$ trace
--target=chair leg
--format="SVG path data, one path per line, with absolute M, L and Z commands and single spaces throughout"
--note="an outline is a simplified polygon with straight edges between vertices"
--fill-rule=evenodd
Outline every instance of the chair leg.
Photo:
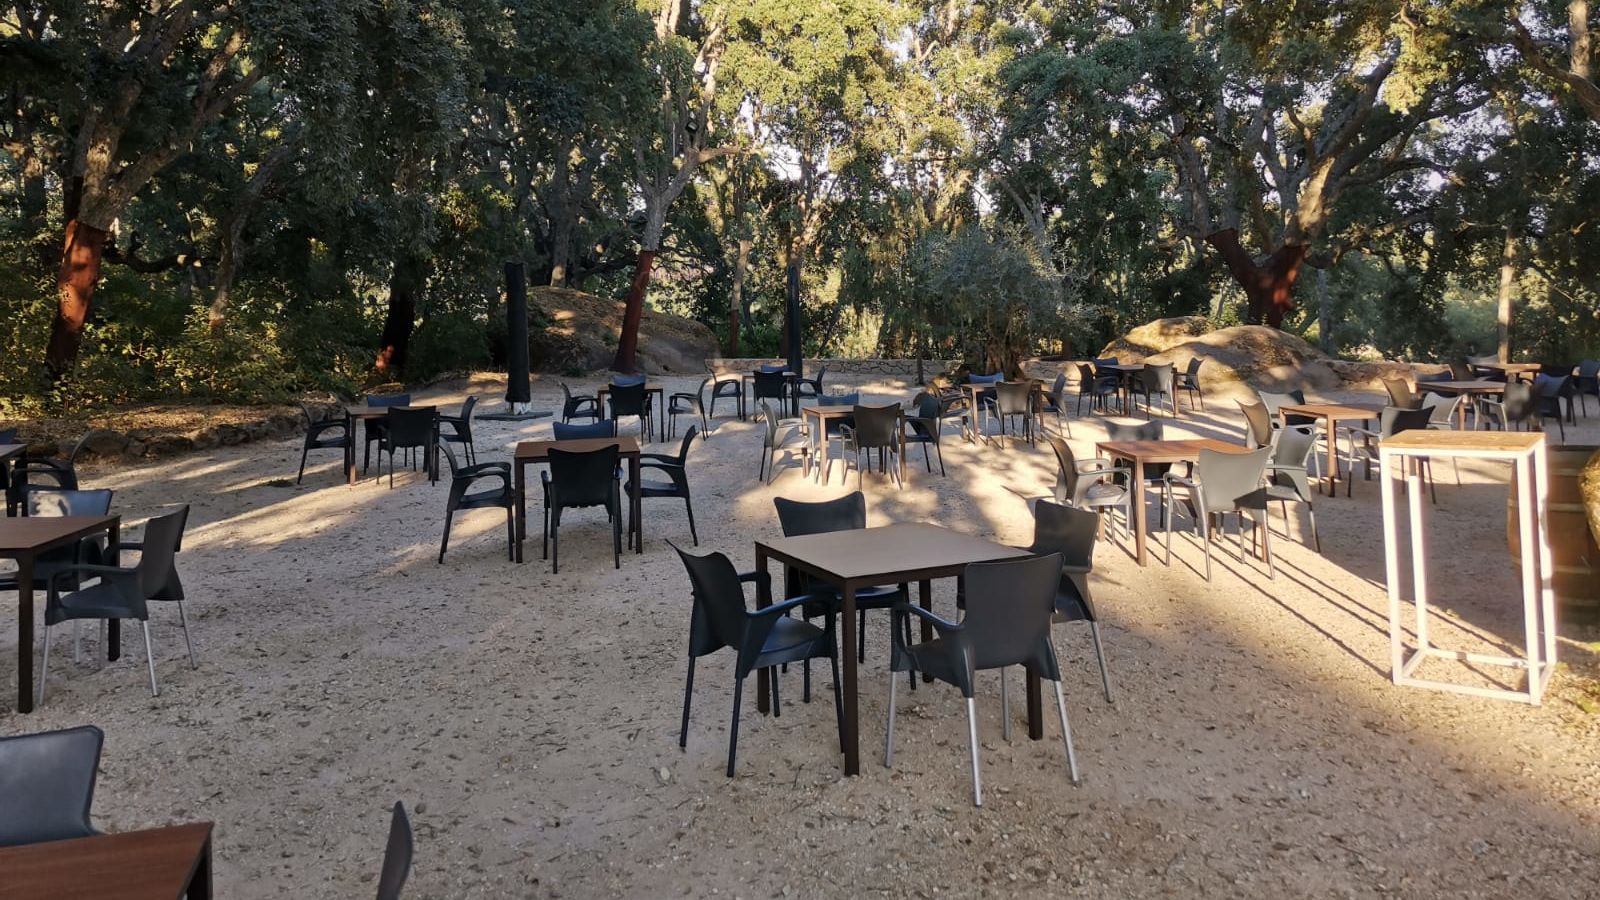
M 1068 760 L 1071 779 L 1074 784 L 1080 783 L 1080 777 L 1070 730 L 1070 726 L 1065 706 L 1064 693 L 1061 681 L 1057 680 L 1055 684 L 1058 703 L 1058 711 L 1063 731 L 1063 739 Z
M 884 766 L 892 769 L 893 757 L 894 722 L 896 703 L 897 675 L 891 668 L 889 679 L 889 693 L 884 755 Z
M 686 512 L 689 526 L 691 531 L 691 535 L 694 546 L 698 546 L 698 541 L 692 507 L 692 503 L 688 495 L 685 496 Z
M 736 678 L 736 682 L 733 701 L 732 718 L 730 730 L 727 768 L 726 775 L 730 778 L 734 776 L 738 730 L 742 697 L 742 689 L 744 678 Z
M 1309 523 L 1316 552 L 1322 554 L 1322 549 L 1320 543 L 1320 537 L 1317 528 L 1314 509 L 1314 505 L 1309 502 L 1307 503 Z
M 686 679 L 680 736 L 680 749 L 686 748 L 687 734 L 690 717 L 690 712 L 695 666 L 695 659 L 692 655 L 689 660 Z
M 1090 630 L 1093 643 L 1102 678 L 1103 691 L 1108 704 L 1115 704 L 1109 680 L 1109 672 L 1105 656 L 1100 630 L 1096 621 L 1090 621 Z
M 446 551 L 452 522 L 453 510 L 447 508 L 446 517 L 444 524 L 440 550 L 437 562 L 442 565 Z
M 35 705 L 42 706 L 45 698 L 48 666 L 54 628 L 47 625 L 45 629 L 45 636 L 39 683 Z
M 309 450 L 308 446 L 303 448 L 302 457 L 296 482 L 297 485 L 303 482 L 303 476 Z
M 618 508 L 614 513 L 612 517 L 613 540 L 614 550 L 614 569 L 620 569 L 620 560 L 622 541 L 622 514 L 620 508 L 620 503 Z
M 809 659 L 802 661 L 803 692 L 802 695 L 802 702 L 808 704 L 811 702 L 811 679 Z
M 145 645 L 152 697 L 159 696 L 159 688 L 157 684 L 153 658 L 153 650 L 147 620 L 141 622 Z
M 1270 545 L 1271 537 L 1268 523 L 1269 513 L 1263 511 L 1261 520 L 1255 524 L 1261 532 L 1262 547 L 1270 579 L 1275 579 L 1275 570 L 1272 549 Z
M 766 669 L 766 675 L 770 681 L 773 717 L 777 718 L 781 716 L 781 704 L 779 696 L 779 672 L 778 667 L 774 666 Z
M 966 700 L 969 724 L 969 742 L 975 806 L 982 807 L 981 777 L 977 736 L 975 700 L 969 696 Z
M 1204 546 L 1205 562 L 1205 580 L 1210 583 L 1212 574 L 1211 559 L 1211 536 L 1210 513 L 1199 512 L 1196 519 L 1200 524 Z
M 187 652 L 191 663 L 191 670 L 197 669 L 197 661 L 193 648 L 189 630 L 187 625 L 186 616 L 182 601 L 176 601 L 180 617 L 180 622 L 183 632 L 185 640 Z
M 1009 701 L 1007 671 L 1005 667 L 1001 667 L 999 671 L 1000 675 L 1000 687 L 1002 714 L 1002 738 L 1008 743 L 1011 739 L 1011 725 L 1009 711 Z

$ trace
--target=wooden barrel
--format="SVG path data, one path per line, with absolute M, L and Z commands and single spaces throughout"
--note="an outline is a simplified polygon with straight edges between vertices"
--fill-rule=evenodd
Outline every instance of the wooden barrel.
M 1589 527 L 1582 495 L 1581 481 L 1586 464 L 1600 447 L 1589 445 L 1552 445 L 1547 448 L 1550 483 L 1545 516 L 1554 564 L 1553 585 L 1557 600 L 1565 610 L 1589 617 L 1600 617 L 1600 549 Z M 1520 572 L 1521 559 L 1517 485 L 1513 473 L 1507 507 L 1506 529 L 1513 563 Z

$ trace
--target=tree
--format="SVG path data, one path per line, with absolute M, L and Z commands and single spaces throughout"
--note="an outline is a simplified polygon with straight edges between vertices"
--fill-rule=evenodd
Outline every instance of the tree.
M 1595 80 L 1594 72 L 1600 48 L 1589 28 L 1589 0 L 1566 0 L 1567 31 L 1564 42 L 1553 17 L 1548 15 L 1550 4 L 1538 3 L 1533 5 L 1535 21 L 1532 29 L 1523 21 L 1524 5 L 1519 2 L 1510 4 L 1509 23 L 1512 43 L 1529 66 L 1561 87 L 1562 93 L 1584 110 L 1594 120 L 1600 123 L 1600 83 Z

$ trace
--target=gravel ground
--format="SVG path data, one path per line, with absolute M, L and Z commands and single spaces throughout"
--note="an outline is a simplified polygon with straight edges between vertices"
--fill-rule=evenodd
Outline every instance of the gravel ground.
M 345 486 L 334 454 L 323 452 L 297 487 L 298 440 L 232 447 L 134 468 L 86 470 L 85 484 L 117 489 L 116 509 L 136 523 L 178 501 L 194 505 L 181 557 L 200 669 L 188 669 L 174 609 L 158 609 L 153 627 L 162 696 L 149 697 L 137 631 L 122 661 L 100 669 L 58 653 L 45 706 L 31 717 L 0 710 L 0 734 L 95 723 L 107 731 L 94 819 L 107 832 L 199 819 L 216 821 L 217 880 L 222 897 L 358 897 L 373 892 L 391 803 L 406 801 L 418 833 L 409 897 L 907 896 L 1594 896 L 1600 797 L 1600 631 L 1565 621 L 1553 693 L 1540 708 L 1398 687 L 1390 684 L 1377 482 L 1318 504 L 1323 556 L 1275 518 L 1278 575 L 1221 549 L 1214 582 L 1202 581 L 1200 545 L 1179 534 L 1172 564 L 1135 565 L 1120 534 L 1098 549 L 1094 582 L 1117 702 L 1105 703 L 1086 628 L 1057 626 L 1083 784 L 1069 783 L 1053 714 L 1041 742 L 1027 741 L 1020 701 L 1011 743 L 1001 738 L 997 677 L 981 680 L 979 701 L 986 807 L 972 807 L 962 699 L 946 685 L 901 692 L 894 770 L 880 765 L 888 674 L 886 618 L 871 615 L 861 685 L 862 777 L 842 779 L 826 671 L 817 675 L 817 701 L 799 703 L 799 672 L 788 673 L 782 717 L 758 716 L 748 692 L 736 778 L 723 777 L 732 682 L 726 653 L 700 663 L 687 751 L 677 748 L 689 611 L 687 577 L 665 541 L 689 539 L 680 504 L 646 503 L 646 550 L 612 569 L 605 517 L 593 511 L 568 518 L 560 576 L 539 559 L 536 518 L 526 564 L 506 562 L 502 522 L 491 511 L 462 514 L 444 565 L 435 563 L 445 492 L 416 475 Z M 1437 642 L 1469 648 L 1520 641 L 1520 605 L 1504 538 L 1505 466 L 1463 464 L 1459 488 L 1445 465 L 1432 521 Z M 1055 466 L 1047 445 L 999 450 L 947 438 L 945 479 L 915 467 L 906 489 L 867 477 L 871 522 L 928 521 L 1019 544 L 1032 534 L 1027 500 L 1048 492 Z M 754 538 L 778 533 L 772 497 L 825 498 L 846 492 L 838 471 L 821 487 L 784 463 L 771 487 L 757 482 L 758 425 L 723 417 L 690 457 L 702 549 L 720 549 L 748 568 Z M 1207 411 L 1170 421 L 1167 433 L 1237 438 L 1243 426 L 1231 403 L 1212 397 Z M 478 423 L 481 458 L 505 459 L 516 440 L 550 435 L 550 423 Z M 1073 419 L 1073 446 L 1083 456 L 1104 433 L 1098 419 Z M 869 398 L 905 399 L 916 389 L 900 382 L 862 382 Z M 497 397 L 491 379 L 432 392 L 451 407 L 470 390 Z M 1600 444 L 1600 419 L 1580 420 L 1568 440 Z M 955 616 L 951 584 L 935 585 L 935 608 Z M 559 407 L 556 383 L 536 383 L 536 403 Z M 0 628 L 0 661 L 15 659 L 14 628 Z M 1429 671 L 1454 678 L 1489 678 L 1453 666 Z M 0 616 L 14 622 L 14 594 L 4 594 Z

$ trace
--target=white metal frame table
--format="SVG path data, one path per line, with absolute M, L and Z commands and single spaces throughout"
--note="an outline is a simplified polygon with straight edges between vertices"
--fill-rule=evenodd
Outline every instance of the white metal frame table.
M 1545 436 L 1541 433 L 1475 432 L 1411 430 L 1382 441 L 1379 447 L 1392 673 L 1393 683 L 1539 705 L 1556 665 L 1556 630 L 1553 581 L 1553 562 L 1544 510 L 1548 501 L 1549 479 Z M 1427 458 L 1484 459 L 1511 462 L 1518 496 L 1525 654 L 1524 659 L 1445 649 L 1429 643 L 1427 549 L 1422 461 Z M 1415 671 L 1429 658 L 1527 670 L 1527 688 L 1518 690 L 1476 686 L 1416 677 Z M 1407 482 L 1416 645 L 1408 649 L 1403 634 L 1399 533 L 1399 505 L 1395 475 L 1403 475 Z

